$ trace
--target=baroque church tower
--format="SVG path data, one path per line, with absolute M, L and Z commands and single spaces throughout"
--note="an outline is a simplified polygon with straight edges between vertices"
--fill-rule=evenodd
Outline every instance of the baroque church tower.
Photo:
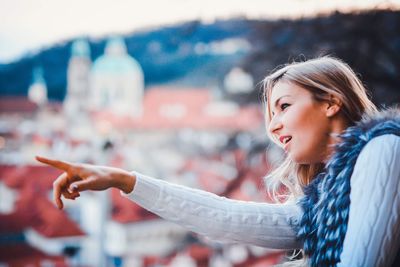
M 75 121 L 82 117 L 87 115 L 88 108 L 87 105 L 87 100 L 89 96 L 89 77 L 91 65 L 90 52 L 90 48 L 88 43 L 86 40 L 80 39 L 73 42 L 71 49 L 71 56 L 68 67 L 67 78 L 67 93 L 64 102 L 64 111 L 69 121 Z
M 47 102 L 48 101 L 47 94 L 47 88 L 43 75 L 43 69 L 38 67 L 33 70 L 32 77 L 32 83 L 29 88 L 28 91 L 28 96 L 29 100 L 35 103 L 40 107 L 44 106 Z

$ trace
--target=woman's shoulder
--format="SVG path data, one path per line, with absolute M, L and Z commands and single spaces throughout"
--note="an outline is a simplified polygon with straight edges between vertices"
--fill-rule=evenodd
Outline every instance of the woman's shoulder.
M 374 161 L 383 161 L 388 160 L 400 154 L 399 148 L 400 144 L 400 109 L 392 107 L 364 116 L 362 120 L 355 125 L 350 127 L 341 135 L 342 141 L 338 146 L 336 161 L 337 161 L 343 166 L 349 166 L 354 164 L 355 160 L 357 160 L 357 165 L 353 167 L 361 166 L 366 167 L 366 162 L 370 163 Z
M 364 146 L 359 155 L 356 162 L 351 180 L 353 184 L 360 178 L 364 183 L 370 179 L 375 180 L 377 179 L 386 180 L 393 176 L 399 177 L 400 171 L 400 136 L 393 134 L 385 134 L 373 138 Z
M 367 143 L 361 151 L 358 157 L 355 165 L 353 174 L 363 173 L 364 174 L 371 174 L 377 170 L 384 173 L 400 165 L 400 136 L 393 134 L 385 134 L 373 138 Z M 369 175 L 370 178 L 373 175 Z
M 390 158 L 390 155 L 400 157 L 400 135 L 389 133 L 390 134 L 385 134 L 372 138 L 364 147 L 361 151 L 359 155 L 358 159 L 368 158 L 372 157 L 377 158 L 385 157 L 386 158 Z

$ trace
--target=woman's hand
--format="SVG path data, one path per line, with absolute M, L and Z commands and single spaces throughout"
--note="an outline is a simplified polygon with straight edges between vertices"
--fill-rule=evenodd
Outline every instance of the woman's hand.
M 59 209 L 63 209 L 63 203 L 61 199 L 61 195 L 68 199 L 74 199 L 80 196 L 79 192 L 87 190 L 105 190 L 112 187 L 118 188 L 126 193 L 129 193 L 133 190 L 136 179 L 136 177 L 128 172 L 121 169 L 111 167 L 99 166 L 89 164 L 73 163 L 36 156 L 38 161 L 64 171 L 53 183 L 53 193 L 54 199 Z

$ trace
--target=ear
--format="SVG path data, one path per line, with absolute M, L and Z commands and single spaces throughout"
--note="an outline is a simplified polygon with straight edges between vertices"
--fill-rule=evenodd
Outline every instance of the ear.
M 332 117 L 337 114 L 340 110 L 342 105 L 342 101 L 338 98 L 336 96 L 330 95 L 330 99 L 327 103 L 326 114 L 327 117 Z

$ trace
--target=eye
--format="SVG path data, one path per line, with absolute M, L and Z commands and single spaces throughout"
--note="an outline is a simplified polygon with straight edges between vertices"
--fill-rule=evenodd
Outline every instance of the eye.
M 290 105 L 286 103 L 282 103 L 280 106 L 280 108 L 282 111 L 286 109 L 286 108 L 290 106 Z

